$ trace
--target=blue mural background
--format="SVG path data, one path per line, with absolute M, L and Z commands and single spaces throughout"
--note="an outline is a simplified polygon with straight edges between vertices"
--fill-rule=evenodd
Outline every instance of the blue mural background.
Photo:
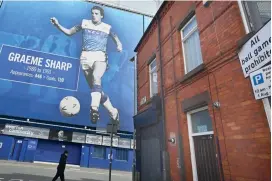
M 66 36 L 54 27 L 50 22 L 50 17 L 56 17 L 64 27 L 70 28 L 81 23 L 82 19 L 91 19 L 91 9 L 95 4 L 87 2 L 77 1 L 10 1 L 4 1 L 0 10 L 0 48 L 4 44 L 53 54 L 75 58 L 75 62 L 80 60 L 82 33 L 80 32 L 70 37 Z M 89 116 L 90 100 L 91 102 L 90 90 L 81 69 L 80 70 L 78 86 L 78 91 L 73 91 L 65 90 L 4 80 L 0 79 L 0 115 L 15 116 L 69 124 L 89 126 L 106 127 L 109 120 L 109 116 L 105 109 L 101 105 L 100 110 L 101 118 L 97 125 L 93 125 L 90 120 Z M 143 34 L 143 30 L 147 27 L 152 19 L 142 15 L 103 6 L 105 13 L 103 22 L 111 25 L 113 31 L 117 34 L 123 45 L 123 53 L 116 52 L 116 46 L 113 41 L 109 38 L 107 50 L 109 60 L 109 67 L 102 80 L 103 91 L 108 94 L 114 106 L 120 110 L 120 129 L 126 131 L 133 131 L 134 89 L 134 64 L 128 60 L 134 55 L 133 50 Z M 74 117 L 68 118 L 61 116 L 59 109 L 59 102 L 66 96 L 74 96 L 79 100 L 81 107 L 80 113 Z M 0 70 L 6 69 L 1 62 L 8 61 L 4 59 L 0 59 Z M 74 73 L 69 76 L 75 76 Z

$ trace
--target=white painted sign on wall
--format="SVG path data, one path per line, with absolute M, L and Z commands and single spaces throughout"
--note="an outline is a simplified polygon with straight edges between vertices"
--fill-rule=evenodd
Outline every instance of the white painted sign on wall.
M 265 98 L 269 96 L 271 96 L 271 65 L 268 65 L 250 74 L 251 83 L 252 85 L 255 98 L 256 99 L 258 100 L 259 99 Z
M 86 136 L 86 143 L 90 144 L 101 145 L 102 145 L 102 135 L 98 135 L 88 134 Z
M 110 145 L 111 140 L 110 136 L 103 136 L 103 140 L 102 145 L 106 146 L 110 146 L 111 144 Z M 118 138 L 117 137 L 113 137 L 112 144 L 113 147 L 118 147 Z
M 108 158 L 109 160 L 112 159 L 113 159 L 113 154 L 108 154 Z M 111 157 L 112 158 L 110 158 L 110 157 Z
M 247 77 L 253 72 L 259 69 L 271 61 L 271 20 L 262 28 L 251 38 L 245 43 L 238 54 L 243 71 L 245 77 Z
M 130 140 L 130 139 L 123 138 L 119 138 L 118 143 L 118 147 L 123 148 L 130 148 L 131 145 Z

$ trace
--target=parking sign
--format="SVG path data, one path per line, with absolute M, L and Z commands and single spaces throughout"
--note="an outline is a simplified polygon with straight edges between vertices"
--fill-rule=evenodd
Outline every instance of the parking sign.
M 250 74 L 250 77 L 253 89 L 254 95 L 256 100 L 268 97 L 269 96 L 271 96 L 271 65 L 268 65 Z
M 254 86 L 264 83 L 264 81 L 262 73 L 258 74 L 254 76 L 253 77 Z

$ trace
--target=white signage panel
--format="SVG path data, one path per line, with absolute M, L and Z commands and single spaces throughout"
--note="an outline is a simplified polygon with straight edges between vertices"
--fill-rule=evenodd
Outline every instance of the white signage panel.
M 131 149 L 134 149 L 134 145 L 136 150 L 136 140 L 131 139 Z
M 110 136 L 103 136 L 103 140 L 102 145 L 106 146 L 110 146 L 111 144 L 110 145 L 111 140 Z M 118 147 L 118 138 L 117 137 L 113 137 L 112 146 L 114 147 Z
M 259 69 L 269 62 L 271 61 L 271 20 L 261 29 L 251 38 L 246 42 L 238 53 L 243 72 L 245 77 L 249 77 L 250 73 L 255 71 Z
M 119 140 L 118 147 L 123 148 L 130 148 L 131 146 L 131 142 L 130 141 L 132 140 L 124 138 L 119 138 Z
M 86 143 L 89 144 L 102 145 L 102 135 L 98 135 L 88 134 L 86 136 Z
M 250 74 L 251 83 L 252 85 L 255 98 L 256 100 L 264 98 L 271 96 L 271 65 L 268 65 Z
M 85 143 L 86 139 L 86 134 L 84 133 L 73 132 L 72 138 L 72 142 L 81 143 Z
M 49 129 L 35 127 L 27 126 L 23 126 L 10 124 L 6 124 L 4 128 L 1 131 L 2 134 L 17 136 L 28 137 L 44 139 L 48 139 L 49 135 Z

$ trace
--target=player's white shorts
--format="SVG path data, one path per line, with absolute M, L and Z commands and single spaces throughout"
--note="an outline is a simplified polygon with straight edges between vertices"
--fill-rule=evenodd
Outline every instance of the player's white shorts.
M 102 62 L 106 62 L 106 60 L 107 58 L 105 53 L 101 51 L 82 51 L 80 58 L 80 62 L 83 70 L 87 70 L 91 68 L 92 70 L 94 62 L 98 61 Z

